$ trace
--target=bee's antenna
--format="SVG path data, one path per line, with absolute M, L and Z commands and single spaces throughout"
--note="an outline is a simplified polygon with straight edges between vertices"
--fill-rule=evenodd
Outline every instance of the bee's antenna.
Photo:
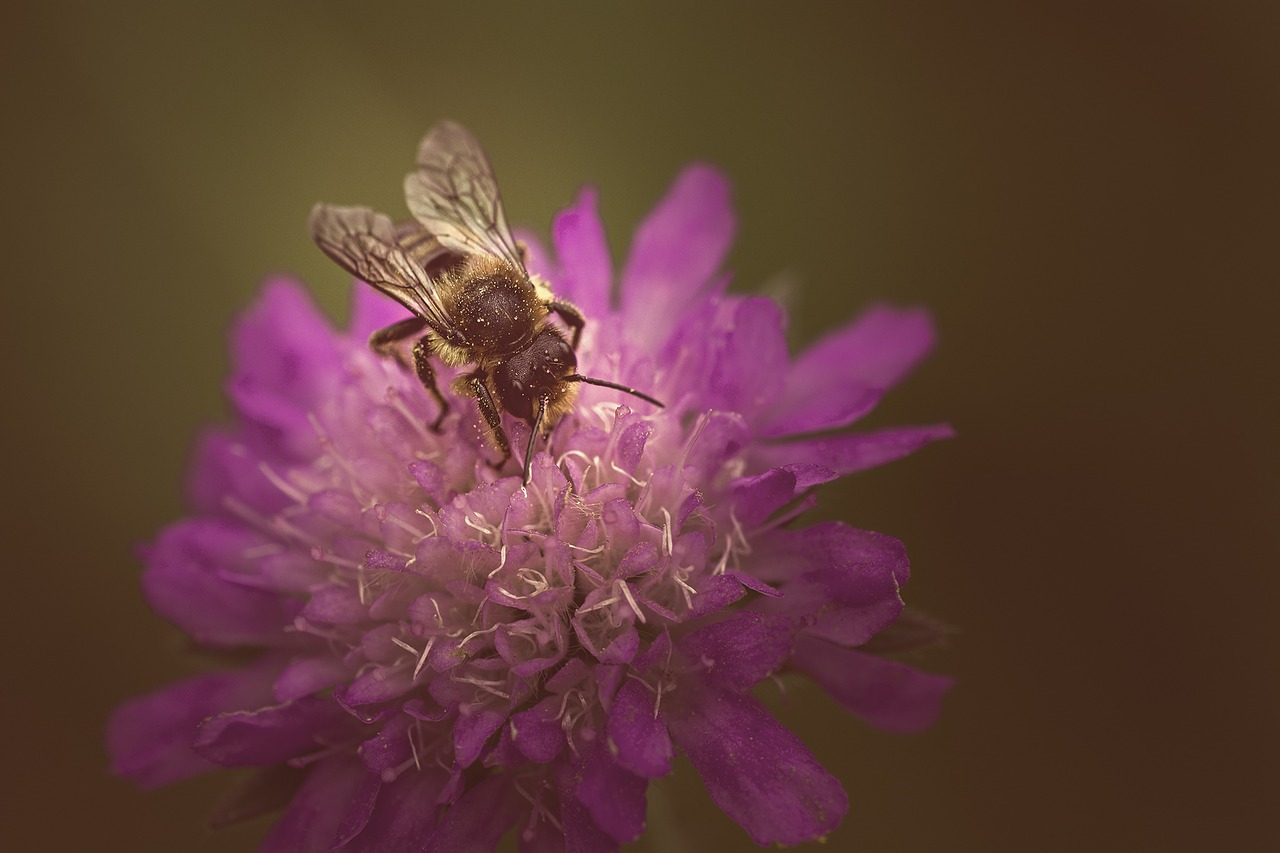
M 564 381 L 571 382 L 580 382 L 619 390 L 638 397 L 660 408 L 665 408 L 663 403 L 649 395 L 632 388 L 610 381 L 583 376 L 579 374 L 574 374 L 564 377 Z

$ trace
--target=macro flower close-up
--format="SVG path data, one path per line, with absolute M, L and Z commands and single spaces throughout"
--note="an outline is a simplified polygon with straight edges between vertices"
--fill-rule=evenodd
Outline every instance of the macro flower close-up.
M 256 768 L 212 817 L 220 825 L 281 810 L 263 850 L 490 850 L 511 830 L 523 851 L 610 850 L 640 837 L 646 826 L 646 789 L 684 754 L 714 800 L 759 845 L 822 840 L 850 809 L 842 784 L 751 692 L 758 683 L 792 672 L 811 679 L 854 716 L 885 731 L 916 732 L 934 721 L 951 680 L 896 660 L 896 653 L 936 640 L 941 629 L 903 607 L 909 564 L 902 542 L 836 522 L 805 522 L 822 484 L 889 462 L 952 434 L 947 425 L 851 430 L 933 348 L 933 324 L 924 309 L 876 305 L 793 357 L 787 351 L 784 311 L 771 299 L 730 293 L 723 264 L 736 228 L 727 181 L 710 166 L 687 167 L 636 232 L 622 264 L 613 260 L 590 188 L 554 219 L 550 247 L 524 233 L 528 269 L 586 318 L 576 356 L 582 373 L 662 400 L 663 408 L 617 389 L 581 384 L 569 412 L 533 444 L 528 421 L 502 415 L 514 454 L 500 467 L 476 401 L 448 390 L 462 370 L 438 365 L 447 413 L 415 376 L 407 346 L 396 357 L 371 350 L 370 334 L 410 316 L 400 305 L 356 281 L 348 327 L 336 331 L 295 280 L 271 279 L 233 328 L 229 396 L 236 418 L 200 437 L 187 486 L 193 513 L 159 533 L 142 551 L 146 601 L 203 648 L 224 654 L 225 666 L 131 700 L 116 711 L 107 730 L 113 770 L 147 788 L 223 767 Z M 522 483 L 526 445 L 535 450 Z

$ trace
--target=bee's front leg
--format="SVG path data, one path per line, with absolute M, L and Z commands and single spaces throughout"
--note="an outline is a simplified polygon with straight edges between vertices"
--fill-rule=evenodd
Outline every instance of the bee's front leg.
M 535 444 L 541 429 L 549 402 L 548 396 L 544 394 L 539 399 L 539 405 L 535 421 L 531 425 L 531 430 L 523 466 L 522 483 L 527 486 L 531 480 L 531 468 Z
M 558 314 L 561 318 L 572 330 L 572 339 L 571 346 L 576 350 L 579 344 L 583 328 L 585 324 L 585 317 L 577 307 L 569 302 L 554 298 L 546 303 L 548 309 Z

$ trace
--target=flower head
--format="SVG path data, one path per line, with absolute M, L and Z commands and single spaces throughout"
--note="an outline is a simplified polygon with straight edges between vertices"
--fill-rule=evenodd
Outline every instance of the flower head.
M 272 282 L 234 330 L 235 369 L 228 389 L 239 418 L 201 440 L 189 488 L 197 513 L 162 532 L 145 554 L 144 591 L 153 607 L 206 647 L 254 651 L 253 664 L 186 680 L 123 705 L 108 729 L 114 770 L 147 786 L 168 783 L 221 765 L 262 768 L 217 817 L 226 821 L 289 803 L 264 846 L 271 850 L 490 849 L 513 827 L 524 850 L 608 850 L 641 835 L 648 780 L 668 774 L 676 749 L 686 753 L 717 803 L 759 843 L 796 843 L 828 834 L 848 810 L 841 784 L 750 693 L 754 684 L 783 669 L 806 672 L 852 712 L 885 729 L 910 730 L 929 724 L 950 681 L 879 656 L 868 643 L 898 619 L 909 565 L 899 541 L 839 524 L 796 525 L 824 482 L 897 458 L 951 432 L 944 426 L 836 434 L 864 414 L 932 347 L 932 326 L 923 311 L 876 307 L 790 362 L 779 307 L 767 299 L 727 294 L 720 268 L 734 228 L 725 180 L 707 167 L 691 167 L 640 229 L 617 284 L 590 190 L 554 222 L 554 259 L 530 239 L 530 265 L 589 318 L 578 355 L 585 373 L 650 391 L 668 404 L 662 411 L 608 388 L 587 387 L 534 459 L 530 485 L 522 487 L 518 459 L 495 472 L 475 406 L 457 399 L 438 434 L 430 429 L 439 409 L 410 370 L 366 347 L 370 332 L 403 316 L 403 310 L 358 283 L 349 331 L 335 334 L 295 283 Z M 528 424 L 506 418 L 515 447 L 524 447 Z

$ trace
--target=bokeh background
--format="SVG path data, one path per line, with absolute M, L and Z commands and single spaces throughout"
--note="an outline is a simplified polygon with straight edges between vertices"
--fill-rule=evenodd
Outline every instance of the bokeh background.
M 740 291 L 791 284 L 792 345 L 800 346 L 875 300 L 928 304 L 937 314 L 940 350 L 875 413 L 870 425 L 951 420 L 961 437 L 827 491 L 820 513 L 904 538 L 916 569 L 906 598 L 957 627 L 949 643 L 919 662 L 960 679 L 935 730 L 908 738 L 877 733 L 846 717 L 816 690 L 799 687 L 773 706 L 849 789 L 852 813 L 823 849 L 873 851 L 1279 850 L 1276 619 L 1278 608 L 1276 358 L 1280 4 L 1218 2 L 770 4 L 236 2 L 199 0 L 153 9 L 132 3 L 9 4 L 3 27 L 4 452 L 5 848 L 13 850 L 241 850 L 263 835 L 263 822 L 212 835 L 202 823 L 229 779 L 216 775 L 145 795 L 106 773 L 103 721 L 115 703 L 204 665 L 141 601 L 132 549 L 181 513 L 184 464 L 197 427 L 224 418 L 225 329 L 270 272 L 296 272 L 333 317 L 344 317 L 348 280 L 307 241 L 305 215 L 317 199 L 400 210 L 399 183 L 423 130 L 444 116 L 465 122 L 491 150 L 512 220 L 542 232 L 583 181 L 598 185 L 615 253 L 682 164 L 694 158 L 720 165 L 735 184 L 741 232 L 729 263 Z M 749 849 L 747 837 L 713 807 L 687 765 L 655 798 L 650 818 L 675 829 L 656 850 Z

